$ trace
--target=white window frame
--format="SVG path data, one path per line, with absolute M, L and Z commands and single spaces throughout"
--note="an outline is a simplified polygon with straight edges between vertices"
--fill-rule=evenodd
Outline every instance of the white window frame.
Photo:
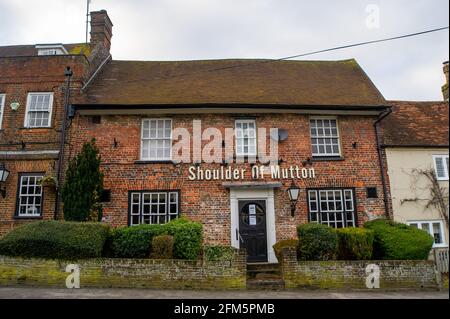
M 180 216 L 180 195 L 179 191 L 134 191 L 130 192 L 129 223 L 130 226 L 134 226 L 142 224 L 152 224 L 152 216 L 156 216 L 157 222 L 156 224 L 164 224 L 176 219 Z M 152 197 L 154 195 L 158 196 L 158 203 L 151 203 Z M 176 212 L 171 214 L 170 210 L 170 205 L 176 205 Z M 159 211 L 159 206 L 165 205 L 165 211 L 163 215 Z M 152 205 L 157 205 L 157 214 L 151 212 Z M 165 195 L 165 202 L 160 204 L 159 200 L 159 196 Z M 149 206 L 149 214 L 144 214 L 144 205 Z M 150 196 L 150 203 L 144 203 L 144 196 Z M 133 217 L 135 217 L 138 216 L 139 222 L 137 223 L 133 223 Z M 148 217 L 150 223 L 144 223 L 144 217 Z M 133 210 L 133 206 L 139 205 L 137 212 Z M 171 195 L 175 195 L 175 202 L 170 200 Z M 165 221 L 164 223 L 159 222 L 161 217 L 164 217 Z M 133 201 L 135 196 L 137 196 L 138 200 L 137 202 Z
M 337 229 L 337 223 L 342 223 L 342 227 L 357 227 L 357 212 L 354 200 L 354 190 L 350 188 L 326 188 L 322 189 L 318 189 L 308 189 L 308 194 L 307 198 L 308 204 L 308 220 L 312 223 L 320 223 Z M 322 214 L 326 214 L 327 216 L 326 220 L 322 220 Z M 340 200 L 336 200 L 336 193 L 340 194 Z M 322 209 L 322 203 L 325 203 L 326 208 Z M 322 194 L 325 194 L 325 200 L 322 200 Z M 337 203 L 340 203 L 340 208 L 337 208 Z M 330 203 L 335 208 L 330 209 Z M 335 219 L 330 219 L 332 213 L 334 218 Z M 349 213 L 352 218 L 347 218 Z M 348 193 L 350 195 L 348 199 L 347 198 Z M 315 208 L 312 207 L 314 202 Z M 330 197 L 330 193 L 333 195 Z M 339 217 L 338 214 L 342 214 Z
M 0 94 L 0 99 L 1 97 L 0 104 L 0 129 L 2 129 L 3 118 L 4 112 L 5 98 L 6 100 L 6 94 Z
M 446 244 L 445 230 L 444 225 L 442 220 L 410 220 L 412 221 L 407 221 L 406 225 L 417 224 L 417 229 L 422 229 L 422 224 L 428 223 L 429 227 L 428 232 L 433 238 L 434 242 L 433 223 L 439 223 L 440 227 L 440 231 L 442 238 L 442 243 L 440 244 L 436 244 L 433 242 L 433 248 L 444 248 L 448 247 L 447 242 Z
M 140 159 L 143 161 L 171 161 L 172 159 L 173 143 L 173 122 L 171 118 L 146 118 L 141 120 L 141 142 Z M 144 139 L 144 122 L 146 122 L 147 121 L 170 121 L 170 149 L 169 157 L 168 158 L 164 157 L 157 157 L 153 158 L 149 157 L 145 157 L 143 156 L 144 144 L 144 140 L 165 140 L 169 139 L 169 138 L 151 138 L 149 137 Z
M 29 128 L 47 128 L 51 127 L 52 122 L 53 104 L 54 96 L 53 92 L 29 92 L 27 96 L 27 101 L 26 106 L 24 123 L 24 127 Z M 31 102 L 31 97 L 37 95 L 50 95 L 49 104 L 49 111 L 48 109 L 49 116 L 48 125 L 46 126 L 30 126 L 29 123 L 29 110 Z
M 43 178 L 43 174 L 36 174 L 31 173 L 27 174 L 21 174 L 19 178 L 19 182 L 18 199 L 16 217 L 29 217 L 27 218 L 33 217 L 37 218 L 42 217 L 43 211 L 43 192 L 42 185 L 39 184 L 38 180 L 42 178 Z M 22 194 L 23 179 L 26 178 L 30 178 L 32 177 L 36 178 L 36 184 L 32 185 L 40 188 L 40 193 L 31 195 L 26 194 Z M 28 198 L 32 198 L 33 197 L 40 197 L 40 206 L 39 204 L 40 209 L 39 214 L 23 213 L 21 213 L 21 207 L 23 206 L 28 207 Z M 21 203 L 22 197 L 27 197 L 27 204 L 24 205 Z M 31 207 L 36 207 L 33 205 L 31 205 Z
M 309 127 L 311 151 L 313 157 L 340 157 L 342 156 L 341 143 L 341 139 L 339 127 L 339 122 L 337 118 L 338 117 L 310 117 L 309 120 Z M 324 136 L 320 137 L 317 135 L 313 136 L 311 133 L 311 121 L 316 121 L 318 120 L 332 120 L 336 122 L 336 126 L 337 136 L 330 136 L 328 137 Z M 326 154 L 314 153 L 313 150 L 312 138 L 319 139 L 327 139 L 325 138 L 336 139 L 337 137 L 338 145 L 338 153 L 334 153 L 334 152 L 329 154 L 325 153 Z M 325 150 L 326 152 L 326 148 L 325 146 Z M 317 130 L 317 125 L 316 128 Z
M 437 180 L 442 181 L 448 181 L 449 179 L 449 168 L 447 164 L 447 160 L 449 159 L 449 155 L 447 154 L 442 154 L 440 155 L 433 155 L 433 160 L 434 168 L 437 179 Z M 439 177 L 437 171 L 437 167 L 436 160 L 437 158 L 441 158 L 443 159 L 444 171 L 444 177 Z
M 254 119 L 236 119 L 235 122 L 235 152 L 237 157 L 254 156 L 258 155 L 257 154 L 258 146 L 257 140 L 258 141 L 257 131 L 256 120 Z M 244 153 L 246 152 L 240 152 L 240 151 L 238 147 L 238 140 L 245 140 L 245 137 L 238 137 L 238 131 L 237 126 L 239 122 L 241 125 L 246 124 L 253 124 L 254 126 L 254 137 L 247 137 L 247 138 L 250 142 L 250 139 L 254 139 L 255 147 L 255 152 L 250 152 Z

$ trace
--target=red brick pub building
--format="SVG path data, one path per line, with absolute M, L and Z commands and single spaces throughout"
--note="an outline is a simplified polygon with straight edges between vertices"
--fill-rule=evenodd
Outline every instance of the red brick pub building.
M 105 11 L 94 13 L 89 51 L 75 55 L 65 52 L 56 56 L 0 57 L 0 160 L 11 173 L 5 184 L 6 196 L 0 199 L 1 232 L 5 232 L 19 222 L 39 218 L 62 218 L 61 209 L 56 205 L 57 191 L 37 185 L 36 179 L 46 175 L 49 169 L 57 172 L 60 161 L 63 172 L 68 159 L 77 154 L 83 143 L 95 138 L 101 153 L 106 188 L 110 191 L 109 200 L 103 203 L 104 219 L 115 227 L 145 223 L 164 223 L 181 215 L 203 223 L 205 243 L 247 247 L 249 261 L 277 262 L 272 247 L 276 241 L 296 236 L 296 226 L 301 223 L 318 222 L 335 227 L 359 226 L 366 220 L 388 215 L 387 183 L 381 173 L 383 154 L 377 144 L 377 123 L 389 109 L 388 104 L 355 60 L 325 61 L 216 60 L 174 62 L 118 61 L 108 57 L 112 25 Z M 278 142 L 278 155 L 268 163 L 254 156 L 263 143 Z M 65 85 L 64 69 L 67 64 L 72 66 L 70 106 L 64 111 Z M 179 132 L 187 133 L 187 156 L 182 164 L 173 160 L 182 150 L 175 146 L 180 139 Z M 197 154 L 211 154 L 211 145 L 222 155 L 210 164 Z M 292 205 L 289 195 L 289 187 L 299 188 L 297 204 Z M 60 149 L 65 111 L 67 112 L 65 147 Z M 217 135 L 227 136 L 227 128 L 235 134 L 217 143 L 211 143 Z M 47 99 L 45 95 L 33 97 L 35 92 L 53 92 Z M 15 112 L 13 102 L 19 102 L 20 106 Z M 28 63 L 30 67 L 22 68 L 19 63 Z M 204 135 L 201 139 L 195 138 L 196 132 Z

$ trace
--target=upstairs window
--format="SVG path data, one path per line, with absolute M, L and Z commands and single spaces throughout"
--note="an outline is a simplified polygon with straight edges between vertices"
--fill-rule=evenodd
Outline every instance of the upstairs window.
M 433 156 L 435 171 L 438 180 L 449 180 L 449 155 L 435 155 Z
M 39 44 L 41 45 L 36 45 L 35 48 L 37 49 L 37 53 L 39 56 L 54 55 L 59 55 L 68 54 L 67 50 L 65 48 L 62 44 Z
M 256 120 L 238 120 L 235 122 L 236 140 L 236 156 L 256 156 L 257 153 L 256 148 L 257 135 L 256 132 Z
M 28 96 L 26 108 L 25 121 L 24 126 L 29 128 L 46 127 L 51 127 L 51 118 L 53 103 L 53 93 L 29 93 Z
M 0 94 L 0 130 L 2 127 L 3 116 L 4 110 L 5 98 L 5 94 Z
M 326 156 L 339 157 L 340 155 L 340 149 L 339 134 L 338 127 L 336 119 L 322 119 L 310 119 L 310 130 L 312 150 L 312 157 L 319 157 Z
M 142 122 L 141 149 L 141 159 L 144 160 L 154 161 L 167 160 L 171 160 L 172 140 L 172 120 L 168 119 L 144 119 Z

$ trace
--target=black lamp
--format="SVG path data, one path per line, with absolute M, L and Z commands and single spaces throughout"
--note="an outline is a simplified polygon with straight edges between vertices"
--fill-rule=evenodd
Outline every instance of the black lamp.
M 291 216 L 293 217 L 295 213 L 297 201 L 299 196 L 300 188 L 295 185 L 294 181 L 292 181 L 291 186 L 287 189 L 290 200 L 291 206 Z
M 0 183 L 5 183 L 10 173 L 5 167 L 4 163 L 0 163 Z M 0 188 L 0 193 L 4 199 L 6 196 L 6 187 L 4 188 Z

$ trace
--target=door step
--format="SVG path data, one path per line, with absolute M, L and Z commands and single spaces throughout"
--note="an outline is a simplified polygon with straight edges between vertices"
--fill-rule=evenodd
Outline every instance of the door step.
M 273 290 L 280 290 L 284 289 L 284 282 L 281 273 L 280 265 L 276 263 L 254 263 L 250 264 L 247 264 L 247 289 Z
M 248 279 L 247 282 L 247 289 L 252 290 L 283 290 L 284 288 L 284 281 L 281 279 Z

